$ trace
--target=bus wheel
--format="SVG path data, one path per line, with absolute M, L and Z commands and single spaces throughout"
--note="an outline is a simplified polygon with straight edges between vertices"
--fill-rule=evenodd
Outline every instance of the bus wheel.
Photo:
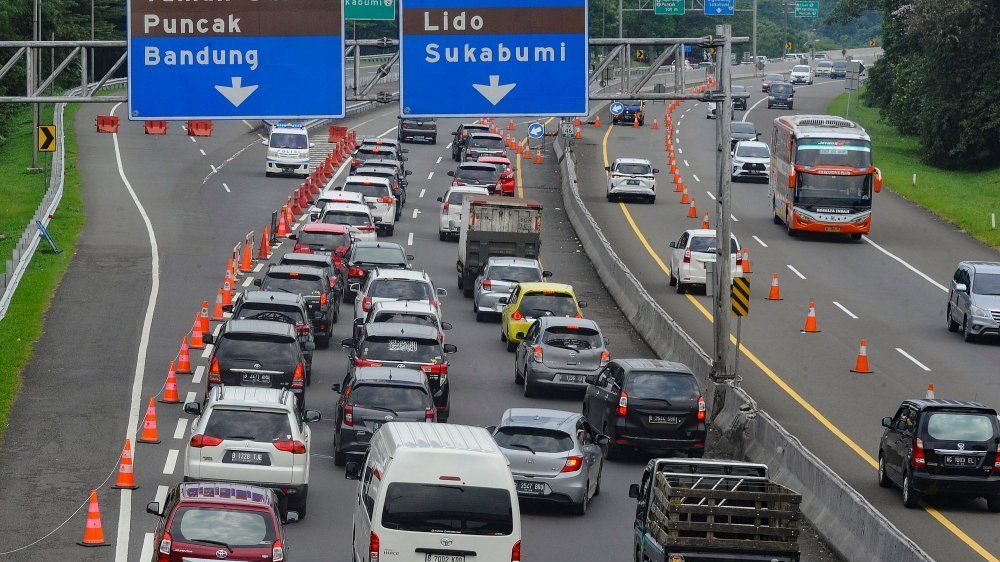
M 861 240 L 862 238 L 862 234 L 860 233 L 853 233 L 852 232 L 851 237 L 853 240 Z

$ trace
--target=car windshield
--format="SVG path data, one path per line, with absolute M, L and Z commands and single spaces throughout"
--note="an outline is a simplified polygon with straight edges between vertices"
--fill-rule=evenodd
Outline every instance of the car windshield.
M 266 368 L 270 365 L 286 366 L 293 363 L 297 360 L 298 341 L 292 338 L 281 336 L 272 336 L 261 334 L 235 333 L 227 333 L 219 341 L 215 351 L 215 356 L 223 366 L 228 362 L 238 361 L 255 362 L 263 366 L 259 368 Z
M 733 121 L 730 126 L 730 131 L 733 133 L 739 133 L 753 135 L 756 133 L 755 127 L 752 123 L 746 122 L 737 121 Z
M 770 158 L 770 153 L 769 148 L 765 145 L 740 145 L 737 149 L 736 156 L 750 158 Z
M 575 300 L 571 295 L 564 293 L 554 293 L 550 294 L 538 293 L 528 293 L 522 298 L 518 309 L 522 315 L 529 317 L 536 318 L 544 316 L 576 316 L 578 312 Z
M 790 84 L 782 83 L 772 85 L 770 89 L 771 93 L 784 94 L 789 94 L 794 92 L 794 87 Z
M 527 267 L 500 265 L 490 267 L 485 277 L 492 280 L 512 282 L 536 282 L 542 280 L 542 275 L 540 270 L 534 267 Z
M 342 234 L 335 233 L 315 232 L 301 232 L 298 237 L 298 244 L 309 247 L 314 250 L 327 251 L 331 252 L 337 249 L 345 249 L 349 247 L 351 242 L 350 234 L 346 232 Z
M 832 63 L 828 61 L 823 61 L 818 63 L 817 67 L 821 67 L 826 68 L 832 67 Z
M 232 410 L 215 407 L 210 410 L 210 415 L 204 429 L 205 434 L 223 439 L 244 440 L 263 442 L 270 442 L 288 440 L 292 438 L 288 414 L 283 412 L 274 412 L 243 410 Z
M 421 387 L 410 385 L 406 386 L 388 385 L 381 384 L 377 385 L 362 384 L 354 387 L 351 391 L 349 399 L 351 404 L 362 408 L 369 406 L 387 408 L 396 412 L 422 410 L 429 407 L 431 402 L 427 394 Z
M 285 292 L 299 294 L 303 296 L 320 296 L 324 289 L 321 276 L 307 274 L 285 273 L 279 273 L 271 272 L 264 279 L 261 286 L 262 290 Z
M 348 182 L 343 186 L 342 191 L 358 193 L 366 197 L 377 198 L 390 197 L 390 189 L 387 185 L 377 182 Z
M 479 136 L 470 138 L 470 147 L 483 148 L 492 150 L 504 148 L 503 138 L 485 137 L 477 137 Z
M 700 393 L 697 383 L 693 376 L 682 375 L 660 372 L 644 372 L 640 371 L 630 373 L 626 381 L 625 389 L 630 397 L 635 397 L 641 399 L 661 399 L 679 405 L 687 401 L 695 400 L 699 397 Z
M 974 277 L 972 287 L 973 294 L 988 295 L 1000 295 L 1000 274 L 977 273 Z
M 871 145 L 869 141 L 858 139 L 837 139 L 805 138 L 799 140 L 796 149 L 795 164 L 805 166 L 843 166 L 857 168 L 867 168 L 872 165 L 871 156 Z
M 411 300 L 426 301 L 433 300 L 434 293 L 426 281 L 418 280 L 392 279 L 376 279 L 372 283 L 367 296 L 377 298 L 388 298 L 398 300 Z
M 716 237 L 696 236 L 691 238 L 689 247 L 692 252 L 709 253 L 715 253 L 717 249 L 716 241 Z M 731 253 L 735 253 L 738 252 L 738 242 L 733 238 L 731 238 Z
M 305 324 L 305 319 L 300 308 L 291 306 L 284 306 L 275 304 L 257 303 L 244 303 L 234 314 L 234 319 L 249 319 L 261 315 L 260 319 L 264 319 L 274 321 L 285 321 L 276 315 L 269 318 L 264 318 L 270 313 L 277 313 L 290 318 L 294 323 Z
M 331 210 L 324 213 L 322 217 L 322 223 L 327 224 L 337 224 L 349 226 L 371 226 L 371 220 L 368 214 L 360 212 L 341 210 Z
M 455 173 L 455 177 L 460 180 L 469 181 L 492 182 L 496 182 L 499 176 L 498 170 L 492 166 L 490 168 L 480 167 L 463 167 L 458 169 Z
M 308 136 L 304 134 L 286 133 L 272 133 L 268 144 L 270 148 L 289 149 L 304 149 L 308 148 Z
M 406 258 L 401 249 L 397 247 L 382 247 L 364 246 L 356 248 L 353 258 L 353 262 L 373 264 L 405 265 Z
M 633 109 L 641 107 L 641 101 L 635 100 L 622 100 L 621 102 L 626 109 Z
M 207 540 L 212 547 L 220 543 L 230 547 L 245 547 L 270 548 L 276 537 L 273 520 L 265 512 L 245 510 L 201 507 L 180 507 L 174 514 L 168 531 L 175 543 L 194 543 Z
M 437 328 L 435 316 L 410 313 L 394 312 L 384 312 L 375 315 L 373 322 L 378 323 L 397 323 L 427 326 Z
M 778 74 L 769 74 L 765 76 L 764 80 L 768 82 L 782 82 L 784 81 L 784 77 L 782 75 Z
M 639 163 L 620 163 L 617 167 L 616 172 L 623 174 L 636 175 L 648 175 L 652 173 L 651 165 Z
M 475 535 L 496 536 L 510 535 L 513 531 L 513 511 L 510 491 L 505 489 L 456 485 L 426 484 L 403 482 L 389 483 L 386 493 L 381 524 L 388 529 L 418 532 L 451 533 Z
M 966 441 L 981 442 L 991 440 L 994 436 L 994 417 L 985 414 L 973 413 L 943 412 L 936 412 L 931 414 L 927 422 L 927 433 L 933 439 L 943 441 Z
M 388 146 L 364 146 L 359 148 L 355 155 L 355 159 L 363 160 L 379 158 L 386 158 L 395 159 L 397 155 L 394 149 Z
M 836 61 L 832 63 L 832 67 L 834 68 L 841 69 L 846 69 L 847 65 L 846 61 Z
M 494 439 L 500 447 L 507 449 L 526 451 L 537 453 L 558 453 L 573 450 L 574 443 L 570 435 L 562 431 L 533 427 L 517 427 L 507 426 L 499 429 L 494 435 Z
M 546 329 L 543 334 L 542 342 L 550 346 L 576 350 L 596 349 L 604 346 L 599 332 L 592 328 L 569 325 L 567 326 L 552 326 Z
M 809 66 L 803 65 L 797 65 L 793 67 L 792 72 L 801 73 L 806 73 L 810 72 L 811 68 Z
M 440 343 L 432 339 L 428 340 L 399 337 L 372 336 L 365 339 L 359 354 L 360 358 L 389 362 L 441 363 L 443 356 Z

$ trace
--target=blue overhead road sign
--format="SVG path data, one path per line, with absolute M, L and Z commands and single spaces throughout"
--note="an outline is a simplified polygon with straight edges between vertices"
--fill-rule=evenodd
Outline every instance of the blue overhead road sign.
M 614 101 L 616 102 L 611 103 L 609 108 L 609 112 L 613 115 L 619 115 L 623 113 L 624 109 L 624 105 L 620 102 Z
M 400 0 L 400 103 L 403 116 L 517 116 L 521 115 L 582 116 L 587 114 L 589 77 L 587 0 Z
M 529 124 L 528 131 L 528 137 L 535 139 L 541 139 L 544 135 L 544 128 L 542 124 L 537 122 Z
M 339 117 L 344 116 L 344 46 L 342 1 L 310 0 L 199 2 L 128 0 L 129 119 L 237 119 Z
M 734 15 L 734 0 L 704 0 L 704 15 L 718 16 L 721 15 L 730 16 Z

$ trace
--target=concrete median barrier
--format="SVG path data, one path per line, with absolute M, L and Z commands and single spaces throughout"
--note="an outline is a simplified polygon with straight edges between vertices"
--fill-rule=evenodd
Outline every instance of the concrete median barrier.
M 735 456 L 767 464 L 776 482 L 803 494 L 802 511 L 832 548 L 845 559 L 893 562 L 910 561 L 929 561 L 933 560 L 898 529 L 854 489 L 768 414 L 758 409 L 754 400 L 740 388 L 731 387 L 725 404 L 714 422 L 722 437 L 724 449 L 735 452 Z M 564 207 L 583 247 L 605 286 L 630 322 L 659 357 L 681 362 L 691 367 L 703 387 L 708 388 L 711 358 L 655 300 L 619 257 L 582 200 L 579 191 L 573 154 L 557 140 L 554 147 L 560 164 Z

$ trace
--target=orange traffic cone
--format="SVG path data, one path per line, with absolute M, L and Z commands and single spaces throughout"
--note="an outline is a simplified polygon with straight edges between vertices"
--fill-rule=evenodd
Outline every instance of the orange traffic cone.
M 581 121 L 579 117 L 575 117 L 573 121 L 574 126 L 576 127 L 580 127 L 581 125 Z
M 688 212 L 688 218 L 697 218 L 697 210 L 695 204 L 695 198 L 691 198 L 690 200 Z
M 873 372 L 869 365 L 866 339 L 860 339 L 860 347 L 855 366 L 851 371 L 857 373 L 867 374 Z
M 575 130 L 574 138 L 578 140 L 583 138 L 582 137 L 582 131 L 580 127 L 577 127 Z
M 164 387 L 163 395 L 160 401 L 162 403 L 171 404 L 175 404 L 180 402 L 179 398 L 175 367 L 175 363 L 171 360 L 168 370 L 166 381 Z
M 675 185 L 674 192 L 683 193 L 686 189 L 686 185 L 682 182 L 678 182 L 673 185 Z
M 286 222 L 285 214 L 282 210 L 280 213 L 279 211 L 278 225 L 276 231 L 276 236 L 280 238 L 287 238 L 289 233 L 288 226 Z
M 524 147 L 523 156 L 526 160 L 532 158 L 532 153 L 529 146 Z
M 137 442 L 155 444 L 161 443 L 158 437 L 157 419 L 155 408 L 155 402 L 154 397 L 150 396 L 141 432 Z
M 198 318 L 200 323 L 199 325 L 203 334 L 211 331 L 210 325 L 209 310 L 209 301 L 205 300 L 207 301 L 203 301 L 201 310 L 198 314 Z
M 192 374 L 189 348 L 187 336 L 184 336 L 182 341 L 177 360 L 177 373 L 184 374 Z
M 599 115 L 595 118 L 594 125 L 596 127 L 602 127 L 600 117 Z
M 633 119 L 632 127 L 635 128 L 639 128 L 638 120 L 637 119 Z
M 270 256 L 270 245 L 269 226 L 265 225 L 263 229 L 261 241 L 258 251 L 257 260 L 267 260 Z
M 241 272 L 246 273 L 251 272 L 253 268 L 252 262 L 251 249 L 249 241 L 250 240 L 246 240 L 243 248 L 242 255 L 239 268 Z
M 654 122 L 652 126 L 653 131 L 654 130 L 658 130 L 659 128 L 659 126 L 657 121 L 654 117 Z
M 682 176 L 678 171 L 677 173 L 676 171 L 672 173 L 672 179 L 673 183 L 677 184 L 682 182 Z
M 711 228 L 710 225 L 708 212 L 705 212 L 703 220 L 701 226 L 702 229 L 706 229 L 706 230 Z
M 928 399 L 935 399 L 935 388 L 933 383 L 932 383 L 928 385 L 926 394 L 925 398 Z
M 510 131 L 514 131 L 516 127 L 514 121 L 511 119 L 508 124 L 508 130 Z
M 191 332 L 190 348 L 195 349 L 204 349 L 205 345 L 203 339 L 203 332 L 201 328 L 200 317 L 196 312 L 196 317 Z
M 135 481 L 133 462 L 133 454 L 131 444 L 131 440 L 127 438 L 120 459 L 120 465 L 118 470 L 116 483 L 111 487 L 115 489 L 127 489 L 134 490 L 138 488 Z
M 802 332 L 805 333 L 816 333 L 820 332 L 817 322 L 814 301 L 810 299 L 809 305 L 809 309 Z
M 675 156 L 671 154 L 668 158 L 668 163 L 671 167 L 676 165 L 676 160 Z
M 543 156 L 541 150 L 538 150 L 535 155 L 534 159 L 534 163 L 537 164 L 542 164 L 543 162 Z
M 749 254 L 748 248 L 744 248 L 742 252 L 742 261 L 741 259 L 742 273 L 744 274 L 748 274 L 752 273 L 752 269 Z
M 780 294 L 780 288 L 778 278 L 778 273 L 774 273 L 771 286 L 766 300 L 770 300 L 775 301 L 783 300 Z
M 691 200 L 689 196 L 689 194 L 686 185 L 683 188 L 680 203 L 681 205 L 689 204 Z
M 224 282 L 222 289 L 222 306 L 230 306 L 233 304 L 232 297 L 233 290 L 232 289 L 232 284 L 228 278 Z
M 109 543 L 105 542 L 96 490 L 91 490 L 88 505 L 85 528 L 82 540 L 77 543 L 78 545 L 88 547 L 109 546 Z
M 220 321 L 224 320 L 224 315 L 222 298 L 222 294 L 223 290 L 220 288 L 217 292 L 217 297 L 213 309 L 211 320 L 216 321 Z

